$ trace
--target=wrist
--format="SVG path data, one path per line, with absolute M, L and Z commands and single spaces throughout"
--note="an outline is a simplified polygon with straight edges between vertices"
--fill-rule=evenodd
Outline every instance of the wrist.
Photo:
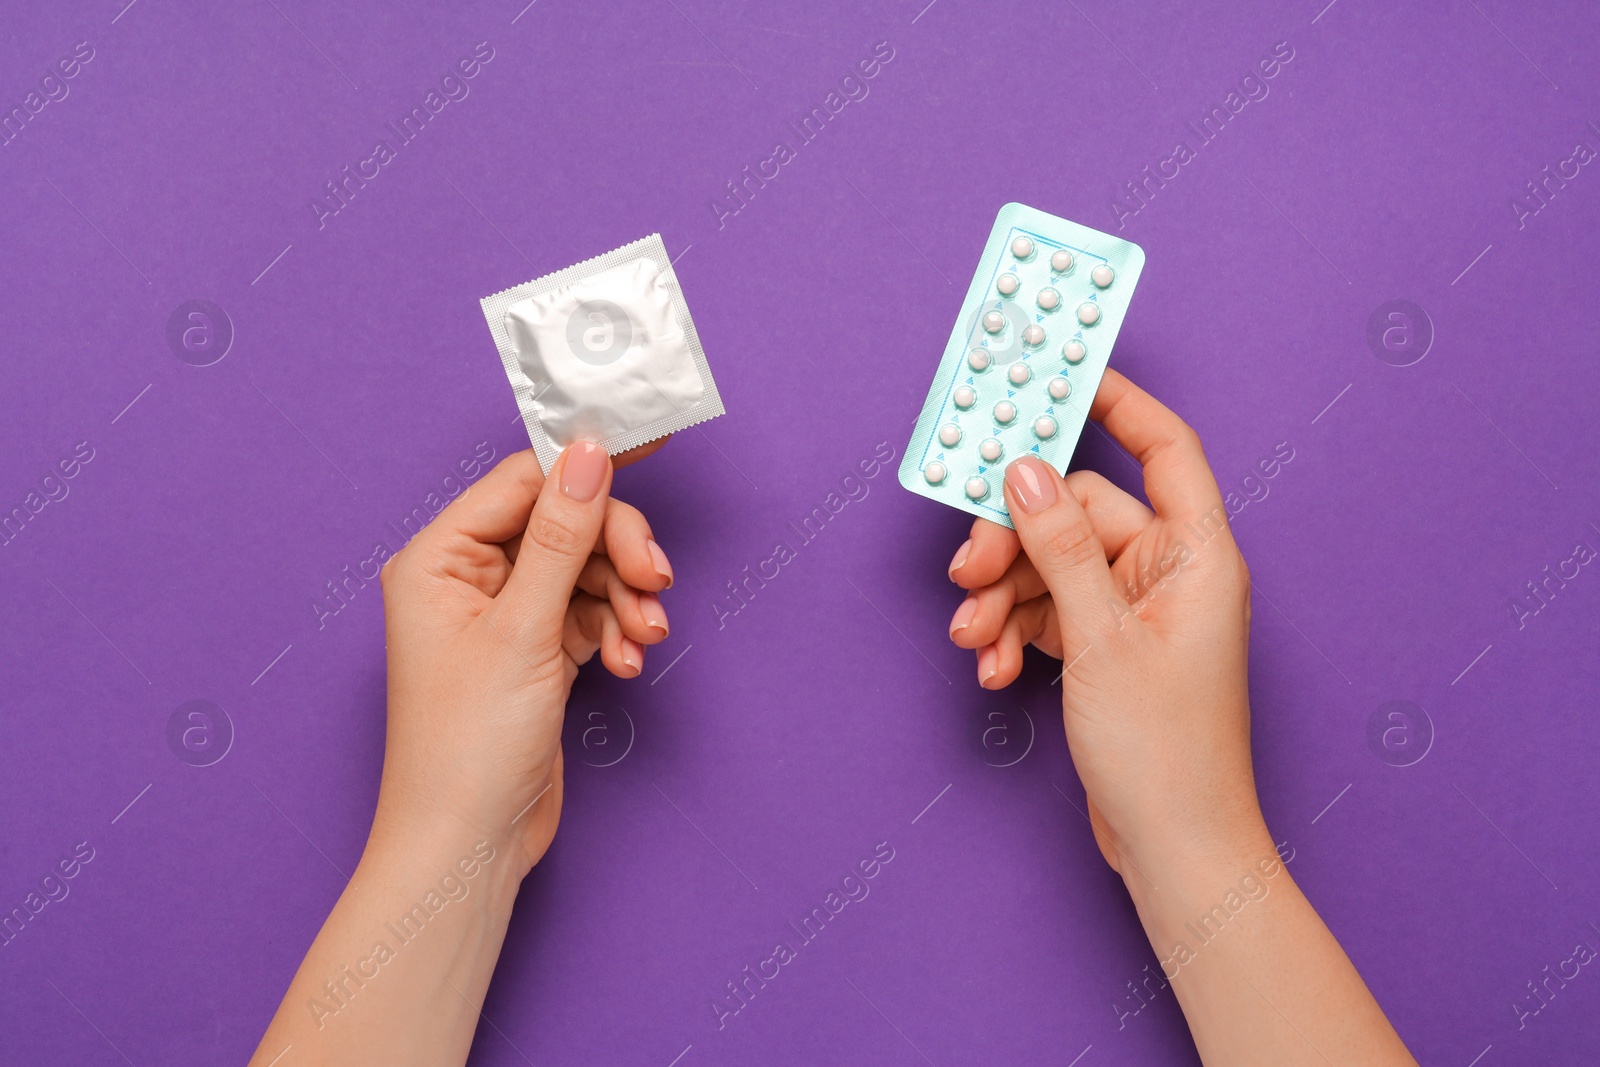
M 1123 879 L 1151 942 L 1169 978 L 1177 965 L 1166 962 L 1182 955 L 1178 946 L 1204 943 L 1233 918 L 1253 908 L 1259 908 L 1267 898 L 1294 886 L 1263 819 L 1234 826 L 1228 833 L 1171 843 L 1158 850 L 1146 851 L 1138 860 L 1138 868 L 1124 872 Z
M 519 881 L 542 855 L 543 850 L 530 851 L 526 838 L 528 825 L 560 800 L 559 782 L 541 792 L 532 806 L 485 788 L 485 782 L 440 781 L 436 778 L 394 769 L 386 762 L 367 848 L 395 854 L 456 850 L 486 842 L 504 862 L 500 872 L 512 871 Z
M 447 816 L 394 818 L 381 805 L 361 858 L 356 877 L 373 878 L 396 888 L 430 909 L 467 904 L 474 910 L 509 915 L 524 872 L 508 840 L 496 840 L 470 824 Z
M 1249 788 L 1203 791 L 1199 795 L 1183 789 L 1165 791 L 1127 821 L 1133 829 L 1119 834 L 1119 848 L 1130 863 L 1119 865 L 1131 894 L 1150 891 L 1152 883 L 1202 886 L 1218 877 L 1212 872 L 1229 872 L 1259 858 L 1277 854 L 1252 784 Z

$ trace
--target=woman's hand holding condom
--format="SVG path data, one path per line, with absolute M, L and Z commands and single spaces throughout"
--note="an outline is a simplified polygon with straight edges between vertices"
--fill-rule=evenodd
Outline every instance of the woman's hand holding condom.
M 383 569 L 389 663 L 389 731 L 375 836 L 389 825 L 408 826 L 446 814 L 497 845 L 510 834 L 523 873 L 541 857 L 555 831 L 562 798 L 560 736 L 566 700 L 578 668 L 597 654 L 611 674 L 634 678 L 643 670 L 644 648 L 668 636 L 668 619 L 657 594 L 672 584 L 672 568 L 639 510 L 609 497 L 613 464 L 602 449 L 582 442 L 564 451 L 546 478 L 531 449 L 508 457 L 448 508 Z M 648 446 L 622 461 L 655 450 Z
M 645 647 L 667 637 L 667 619 L 657 594 L 672 584 L 672 568 L 640 512 L 609 497 L 613 465 L 603 448 L 580 442 L 563 451 L 546 478 L 532 450 L 509 456 L 455 501 L 382 569 L 388 672 L 388 730 L 377 812 L 361 861 L 297 973 L 252 1062 L 275 1065 L 291 1047 L 298 1064 L 438 1064 L 464 1063 L 522 879 L 549 848 L 564 798 L 560 740 L 566 703 L 579 666 L 598 654 L 609 671 L 628 679 L 642 672 Z M 636 459 L 660 446 L 654 442 L 617 460 Z

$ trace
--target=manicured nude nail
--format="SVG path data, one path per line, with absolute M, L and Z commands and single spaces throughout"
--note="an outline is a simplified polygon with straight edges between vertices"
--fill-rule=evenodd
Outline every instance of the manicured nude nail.
M 650 539 L 646 543 L 647 550 L 654 570 L 667 581 L 666 588 L 671 588 L 674 578 L 672 567 L 665 553 L 654 540 Z
M 948 569 L 949 575 L 953 578 L 956 572 L 960 570 L 965 563 L 972 548 L 972 542 L 969 538 L 958 550 L 951 562 Z
M 668 626 L 666 614 L 660 600 L 652 594 L 644 594 L 639 597 L 639 608 L 642 616 L 647 625 L 660 631 L 664 637 L 668 632 Z
M 579 442 L 568 449 L 563 466 L 561 481 L 561 492 L 569 498 L 580 503 L 586 503 L 596 498 L 609 466 L 609 457 L 604 449 L 587 442 Z
M 633 669 L 633 676 L 637 677 L 642 671 L 643 650 L 640 645 L 628 638 L 623 638 L 621 644 L 622 659 L 624 664 Z
M 1014 461 L 1007 470 L 1005 480 L 1023 511 L 1029 514 L 1035 514 L 1053 505 L 1057 499 L 1057 488 L 1053 473 L 1046 468 L 1041 460 L 1030 457 Z
M 968 597 L 959 607 L 952 620 L 950 630 L 951 638 L 971 624 L 978 608 L 977 602 L 974 597 Z
M 978 670 L 980 686 L 989 689 L 989 682 L 997 674 L 998 666 L 998 652 L 993 645 L 984 647 L 978 654 Z

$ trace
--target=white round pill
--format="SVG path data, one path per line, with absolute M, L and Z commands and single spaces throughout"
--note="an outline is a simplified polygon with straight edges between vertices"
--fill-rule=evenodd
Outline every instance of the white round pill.
M 1070 271 L 1074 264 L 1074 259 L 1071 253 L 1064 250 L 1054 252 L 1051 258 L 1051 268 L 1057 273 L 1065 273 Z
M 1055 419 L 1048 415 L 1041 415 L 1033 422 L 1033 430 L 1036 436 L 1043 440 L 1047 440 L 1053 437 L 1057 431 L 1057 425 Z
M 947 476 L 947 469 L 942 462 L 936 460 L 929 463 L 924 469 L 925 479 L 931 485 L 938 485 L 944 482 Z
M 964 487 L 967 496 L 974 501 L 985 499 L 989 492 L 989 486 L 987 481 L 979 476 L 973 476 L 967 480 Z
M 1043 327 L 1037 324 L 1030 324 L 1023 330 L 1023 339 L 1026 344 L 1032 346 L 1038 346 L 1043 344 L 1046 338 L 1045 331 Z
M 1001 275 L 997 282 L 997 289 L 1000 294 L 1008 297 L 1013 295 L 1018 291 L 1020 284 L 1018 277 L 1010 272 Z
M 1000 333 L 1006 326 L 1006 317 L 1002 312 L 996 310 L 985 313 L 982 320 L 983 328 L 992 334 Z
M 980 456 L 988 463 L 996 463 L 1003 454 L 1003 448 L 999 440 L 991 437 L 983 441 L 979 447 Z
M 1052 399 L 1059 401 L 1067 398 L 1071 392 L 1071 386 L 1069 380 L 1064 377 L 1055 377 L 1047 384 L 1047 390 Z
M 969 354 L 968 359 L 969 366 L 972 370 L 981 372 L 987 369 L 992 364 L 991 356 L 988 350 L 981 348 L 973 348 Z
M 994 420 L 1002 425 L 1009 424 L 1015 419 L 1017 412 L 1016 406 L 1008 401 L 999 401 L 993 409 Z
M 962 435 L 960 427 L 954 423 L 947 423 L 940 427 L 938 435 L 940 442 L 946 447 L 954 447 L 960 442 Z
M 1108 265 L 1102 264 L 1095 267 L 1091 273 L 1091 279 L 1096 286 L 1103 289 L 1109 287 L 1114 279 L 1114 270 Z
M 1012 384 L 1020 386 L 1025 384 L 1031 379 L 1031 370 L 1025 362 L 1018 362 L 1011 365 L 1007 373 L 1008 378 Z
M 1044 288 L 1037 294 L 1037 303 L 1040 308 L 1047 311 L 1054 311 L 1060 305 L 1060 293 L 1053 288 Z
M 1018 259 L 1027 259 L 1033 254 L 1034 248 L 1033 242 L 1025 236 L 1019 236 L 1011 243 L 1011 253 Z
M 958 409 L 967 410 L 974 406 L 977 398 L 975 390 L 969 386 L 964 385 L 956 388 L 953 394 L 953 402 Z
M 1097 304 L 1090 302 L 1084 302 L 1077 310 L 1077 318 L 1080 323 L 1087 326 L 1093 326 L 1100 319 L 1100 310 Z
M 1087 352 L 1086 347 L 1082 341 L 1076 338 L 1066 341 L 1062 348 L 1063 358 L 1070 364 L 1076 365 L 1086 357 Z

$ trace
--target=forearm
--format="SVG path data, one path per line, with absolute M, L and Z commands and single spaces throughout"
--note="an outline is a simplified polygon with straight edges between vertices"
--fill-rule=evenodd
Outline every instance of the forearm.
M 489 981 L 502 946 L 521 874 L 503 848 L 467 833 L 441 830 L 405 837 L 375 832 L 357 869 L 304 959 L 252 1061 L 251 1066 L 461 1064 L 466 1060 Z
M 1132 870 L 1125 878 L 1144 927 L 1184 1012 L 1203 1061 L 1208 1064 L 1329 1064 L 1394 1065 L 1415 1063 L 1344 952 L 1282 864 L 1264 825 L 1255 825 L 1210 848 L 1207 855 L 1172 847 L 1140 860 L 1144 874 Z

